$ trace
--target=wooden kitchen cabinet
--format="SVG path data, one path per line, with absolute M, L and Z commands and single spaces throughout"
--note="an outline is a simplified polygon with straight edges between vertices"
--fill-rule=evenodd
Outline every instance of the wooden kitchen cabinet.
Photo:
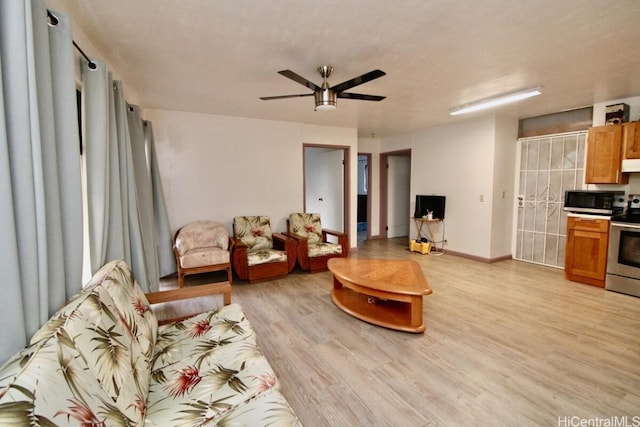
M 628 174 L 621 173 L 622 149 L 622 125 L 606 125 L 608 126 L 591 127 L 588 132 L 585 180 L 586 184 L 624 184 L 628 183 Z
M 635 122 L 624 123 L 623 126 L 622 134 L 624 154 L 624 159 L 640 159 L 640 122 L 637 121 Z
M 605 282 L 610 221 L 605 219 L 597 219 L 569 216 L 567 230 L 567 242 L 565 254 L 565 279 L 600 287 L 605 287 Z

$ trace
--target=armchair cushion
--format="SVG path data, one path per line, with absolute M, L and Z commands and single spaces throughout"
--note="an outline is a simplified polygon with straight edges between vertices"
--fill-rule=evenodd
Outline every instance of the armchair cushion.
M 215 251 L 216 248 L 227 252 L 229 244 L 229 236 L 227 230 L 221 223 L 214 221 L 197 221 L 188 224 L 182 227 L 176 237 L 175 246 L 180 256 L 183 257 L 191 251 L 196 250 L 203 254 L 208 250 Z M 191 267 L 214 264 L 201 255 L 200 262 L 197 256 L 190 257 L 190 262 L 196 264 L 188 266 Z M 184 263 L 182 267 L 187 267 Z M 224 263 L 229 261 L 228 258 Z
M 316 213 L 291 213 L 289 220 L 290 231 L 303 237 L 307 238 L 309 244 L 319 243 L 322 242 L 322 228 L 320 215 Z
M 247 246 L 247 251 L 251 253 L 273 248 L 273 239 L 270 224 L 270 219 L 266 216 L 238 216 L 234 218 L 234 236 Z
M 319 242 L 321 243 L 309 244 L 308 251 L 309 257 L 315 257 L 329 255 L 338 254 L 338 255 L 342 253 L 342 245 L 338 244 L 323 242 Z
M 238 216 L 234 218 L 234 237 L 247 247 L 247 260 L 248 266 L 256 265 L 273 262 L 287 262 L 287 252 L 273 248 L 273 237 L 270 225 L 270 219 L 266 216 Z
M 308 257 L 315 257 L 342 253 L 342 245 L 323 241 L 323 231 L 321 223 L 320 215 L 316 213 L 290 213 L 289 223 L 290 231 L 307 239 L 308 243 Z
M 180 263 L 183 268 L 191 268 L 226 263 L 230 263 L 230 258 L 229 251 L 216 247 L 204 247 L 206 248 L 192 249 L 188 251 L 180 257 Z
M 248 265 L 251 266 L 265 263 L 276 262 L 287 262 L 287 252 L 273 249 L 262 249 L 264 250 L 252 251 L 248 251 L 247 254 Z

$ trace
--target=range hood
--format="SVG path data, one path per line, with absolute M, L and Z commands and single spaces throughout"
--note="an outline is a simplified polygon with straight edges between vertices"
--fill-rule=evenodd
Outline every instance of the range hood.
M 622 162 L 622 172 L 640 172 L 640 159 L 623 159 Z

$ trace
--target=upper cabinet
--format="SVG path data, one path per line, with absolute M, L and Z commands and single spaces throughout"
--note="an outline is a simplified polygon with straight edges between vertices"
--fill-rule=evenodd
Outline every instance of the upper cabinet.
M 640 159 L 640 122 L 637 121 L 635 122 L 624 123 L 622 132 L 624 155 L 624 159 Z
M 622 136 L 623 132 L 622 125 L 609 125 L 590 128 L 588 133 L 585 181 L 588 184 L 626 184 L 628 181 L 628 174 L 621 174 L 622 148 Z

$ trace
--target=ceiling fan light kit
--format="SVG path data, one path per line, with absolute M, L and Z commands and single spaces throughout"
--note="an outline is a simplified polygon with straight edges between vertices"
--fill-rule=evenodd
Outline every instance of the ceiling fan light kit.
M 541 87 L 536 87 L 518 91 L 506 93 L 463 105 L 449 109 L 450 115 L 458 115 L 492 108 L 536 96 L 541 94 Z
M 336 100 L 337 98 L 335 93 L 329 89 L 324 89 L 314 93 L 315 99 L 315 111 L 330 111 L 336 109 L 337 104 Z
M 283 70 L 278 73 L 312 90 L 314 93 L 263 97 L 259 99 L 268 100 L 310 96 L 314 96 L 316 111 L 330 111 L 335 109 L 337 105 L 337 98 L 345 98 L 358 100 L 379 101 L 384 100 L 386 96 L 369 95 L 354 93 L 349 93 L 344 91 L 386 75 L 382 70 L 375 70 L 331 87 L 328 82 L 329 77 L 333 71 L 333 67 L 329 66 L 322 66 L 317 69 L 323 79 L 323 84 L 319 86 L 290 70 Z

